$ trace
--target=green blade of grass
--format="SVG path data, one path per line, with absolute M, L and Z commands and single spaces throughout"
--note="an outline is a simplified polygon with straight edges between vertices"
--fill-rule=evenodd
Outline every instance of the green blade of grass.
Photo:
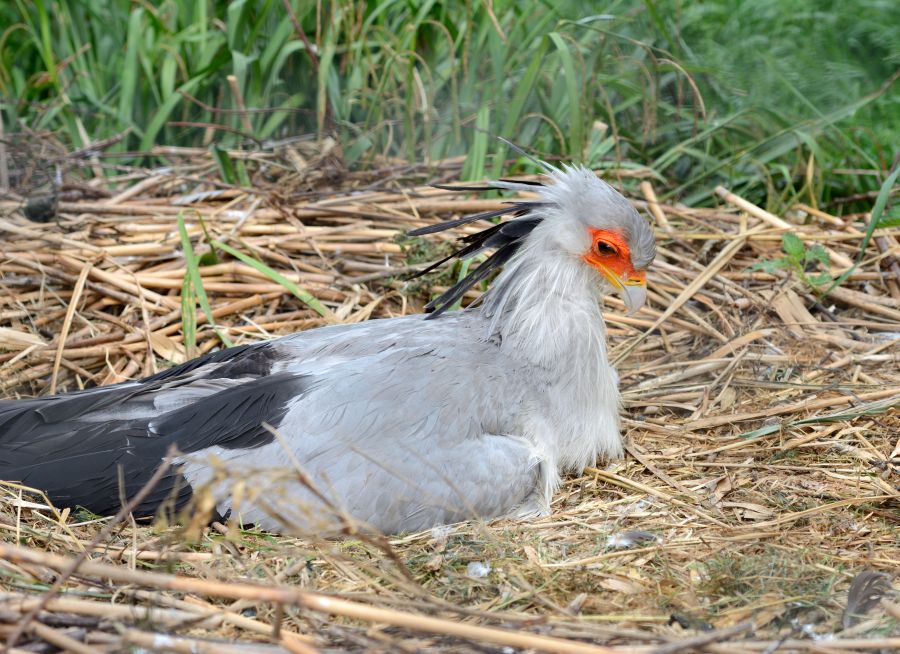
M 546 39 L 541 39 L 535 54 L 518 86 L 508 109 L 500 135 L 516 142 L 518 137 L 514 131 L 518 124 L 520 118 L 524 113 L 528 98 L 532 93 L 542 68 Z M 504 162 L 508 147 L 503 143 L 497 150 L 490 176 L 495 179 L 503 174 Z
M 476 119 L 476 130 L 473 139 L 473 144 L 466 159 L 461 178 L 465 180 L 479 180 L 484 179 L 487 154 L 490 123 L 490 107 L 486 105 L 479 109 Z
M 40 30 L 40 48 L 46 70 L 52 84 L 59 86 L 57 68 L 52 41 L 49 13 L 43 0 L 36 0 L 35 5 L 38 11 Z
M 900 212 L 896 212 L 891 214 L 882 216 L 878 223 L 878 228 L 883 228 L 900 227 Z
M 210 245 L 227 253 L 255 269 L 283 287 L 308 306 L 322 316 L 327 318 L 333 315 L 331 311 L 317 300 L 313 295 L 265 264 L 220 241 L 211 241 Z
M 318 83 L 318 90 L 316 98 L 316 107 L 317 125 L 318 133 L 322 134 L 326 126 L 326 118 L 328 110 L 328 97 L 327 93 L 328 83 L 328 77 L 330 73 L 335 52 L 335 43 L 330 39 L 326 44 L 319 60 Z
M 184 99 L 180 92 L 189 94 L 193 93 L 196 87 L 200 85 L 204 78 L 202 76 L 198 76 L 181 85 L 174 94 L 163 100 L 154 113 L 148 124 L 140 143 L 139 148 L 140 151 L 149 151 L 155 143 L 157 136 L 164 127 L 166 123 L 175 109 Z
M 196 348 L 197 344 L 196 333 L 196 300 L 193 291 L 193 287 L 190 276 L 186 274 L 183 280 L 182 289 L 181 309 L 182 313 L 182 330 L 184 341 L 185 352 L 188 359 L 194 358 L 197 353 Z
M 462 281 L 468 273 L 472 260 L 470 259 L 465 259 L 460 262 L 460 270 L 457 278 L 457 282 Z M 461 297 L 449 307 L 450 312 L 460 309 L 462 304 L 462 297 Z
M 121 69 L 122 89 L 119 97 L 118 112 L 118 119 L 123 126 L 130 125 L 134 114 L 134 103 L 139 71 L 138 64 L 139 42 L 142 35 L 143 23 L 142 19 L 144 11 L 139 5 L 132 12 L 128 22 L 125 58 Z
M 237 184 L 237 179 L 234 164 L 226 149 L 220 148 L 216 143 L 210 145 L 209 150 L 218 168 L 221 179 L 226 183 L 233 185 Z
M 870 217 L 865 235 L 861 244 L 859 252 L 853 265 L 836 279 L 821 296 L 825 297 L 836 287 L 843 283 L 856 269 L 865 256 L 866 249 L 880 220 L 888 200 L 891 191 L 900 176 L 900 166 L 898 166 L 888 177 L 882 185 L 876 198 Z
M 661 34 L 667 43 L 667 48 L 674 52 L 676 48 L 676 41 L 672 36 L 661 14 L 656 2 L 649 0 L 644 0 L 644 4 L 652 23 L 655 27 L 658 33 Z
M 579 86 L 573 58 L 568 46 L 558 31 L 549 34 L 557 49 L 561 58 L 569 105 L 569 128 L 570 138 L 568 144 L 568 154 L 580 158 L 583 145 L 581 111 Z
M 209 252 L 205 253 L 198 258 L 198 266 L 214 265 L 219 263 L 219 258 L 215 247 L 211 247 Z M 209 233 L 202 215 L 198 215 L 197 217 L 207 243 L 209 243 L 213 240 Z
M 194 251 L 185 226 L 183 214 L 178 215 L 178 228 L 186 264 L 186 274 L 189 278 L 195 295 L 210 325 L 223 344 L 227 347 L 232 347 L 233 343 L 228 338 L 216 325 L 211 307 L 203 285 L 199 269 L 199 259 Z
M 252 187 L 252 182 L 245 163 L 243 159 L 238 159 L 235 165 L 237 176 L 238 185 L 248 188 Z
M 894 396 L 861 404 L 857 406 L 850 407 L 826 414 L 798 420 L 793 420 L 786 423 L 779 422 L 774 424 L 766 425 L 755 430 L 740 434 L 738 438 L 756 438 L 778 432 L 783 429 L 806 425 L 851 420 L 864 415 L 876 415 L 890 410 L 900 404 L 900 394 Z

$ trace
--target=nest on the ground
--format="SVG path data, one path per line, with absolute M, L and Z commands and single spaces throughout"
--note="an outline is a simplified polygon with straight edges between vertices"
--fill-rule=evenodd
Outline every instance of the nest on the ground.
M 0 498 L 0 636 L 21 652 L 167 651 L 176 652 L 450 651 L 647 652 L 897 651 L 900 646 L 900 608 L 894 576 L 900 568 L 900 378 L 900 274 L 897 229 L 878 229 L 862 252 L 868 214 L 837 216 L 803 204 L 778 217 L 719 188 L 719 208 L 692 208 L 658 201 L 649 177 L 632 168 L 603 175 L 634 190 L 633 203 L 654 220 L 661 248 L 649 277 L 649 302 L 639 314 L 628 318 L 616 297 L 606 301 L 610 348 L 621 375 L 628 456 L 566 480 L 548 519 L 466 524 L 387 540 L 363 536 L 327 541 L 213 527 L 146 525 L 57 510 L 26 489 L 5 483 Z M 402 236 L 410 228 L 501 205 L 504 198 L 476 199 L 425 185 L 455 178 L 460 160 L 417 166 L 387 160 L 364 172 L 347 172 L 335 142 L 286 141 L 266 150 L 228 152 L 158 148 L 166 168 L 127 169 L 99 150 L 78 153 L 77 165 L 49 146 L 56 175 L 0 199 L 0 389 L 5 397 L 39 395 L 136 378 L 231 342 L 249 342 L 337 321 L 356 321 L 420 311 L 428 297 L 451 282 L 455 271 L 411 283 L 407 274 L 436 259 L 465 229 L 427 241 Z M 216 329 L 196 299 L 182 297 L 194 260 Z M 781 246 L 787 230 L 799 236 L 804 248 L 790 257 Z M 39 167 L 10 172 L 7 155 L 5 180 L 36 179 Z M 215 240 L 248 256 L 241 260 L 208 245 Z M 825 294 L 829 281 L 852 267 L 849 277 Z M 27 207 L 46 195 L 45 211 L 29 214 Z M 94 179 L 77 179 L 79 166 L 93 169 Z M 305 290 L 323 305 L 312 308 Z

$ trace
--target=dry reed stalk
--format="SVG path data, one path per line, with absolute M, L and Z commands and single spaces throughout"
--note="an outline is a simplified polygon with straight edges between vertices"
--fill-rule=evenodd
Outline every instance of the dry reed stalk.
M 668 220 L 657 198 L 655 191 L 651 182 L 645 181 L 640 184 L 640 188 L 647 202 L 647 208 L 663 231 L 669 234 L 673 234 L 673 229 Z

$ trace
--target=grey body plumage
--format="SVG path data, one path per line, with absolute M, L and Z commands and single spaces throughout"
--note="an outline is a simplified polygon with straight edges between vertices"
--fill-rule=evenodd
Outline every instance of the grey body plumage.
M 42 488 L 58 504 L 80 504 L 98 512 L 111 512 L 119 506 L 119 466 L 125 468 L 126 495 L 132 495 L 156 468 L 171 443 L 182 453 L 159 489 L 139 508 L 152 514 L 167 495 L 182 507 L 199 487 L 211 487 L 219 512 L 272 529 L 330 531 L 341 524 L 334 507 L 384 533 L 417 530 L 464 519 L 545 514 L 563 470 L 581 470 L 599 457 L 620 455 L 617 378 L 606 357 L 605 331 L 599 301 L 604 290 L 632 283 L 587 264 L 582 254 L 593 247 L 589 229 L 613 230 L 628 242 L 631 268 L 643 270 L 653 257 L 653 233 L 622 197 L 583 168 L 568 168 L 550 173 L 554 184 L 543 187 L 498 182 L 501 188 L 538 190 L 541 201 L 521 206 L 507 229 L 488 227 L 495 240 L 472 243 L 506 253 L 490 271 L 506 264 L 479 306 L 445 313 L 432 321 L 421 315 L 320 328 L 263 343 L 222 351 L 148 379 L 61 396 L 0 403 L 0 477 Z

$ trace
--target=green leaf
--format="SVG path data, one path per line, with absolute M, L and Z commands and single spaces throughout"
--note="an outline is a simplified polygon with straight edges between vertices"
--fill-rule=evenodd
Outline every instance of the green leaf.
M 872 210 L 870 224 L 877 225 L 880 221 L 888 200 L 895 184 L 900 176 L 900 166 L 897 166 L 893 172 L 889 176 L 882 185 Z M 869 232 L 874 228 L 870 227 Z
M 197 353 L 196 325 L 196 301 L 191 281 L 190 275 L 186 274 L 183 280 L 181 297 L 182 329 L 186 357 L 190 359 L 195 357 Z
M 239 185 L 249 189 L 252 185 L 252 183 L 244 160 L 238 159 L 235 165 Z
M 464 180 L 484 180 L 487 154 L 490 123 L 490 106 L 486 104 L 479 109 L 476 119 L 476 130 L 473 145 L 466 159 L 461 177 Z
M 248 31 L 247 28 L 245 12 L 247 5 L 246 0 L 237 0 L 228 4 L 226 15 L 226 32 L 228 40 L 228 46 L 230 50 L 237 51 L 244 46 L 243 39 Z
M 782 235 L 782 249 L 787 254 L 790 259 L 799 263 L 803 261 L 806 249 L 801 239 L 795 234 L 791 232 L 788 232 Z
M 753 264 L 750 268 L 751 271 L 762 271 L 773 275 L 775 271 L 790 267 L 790 262 L 785 258 L 777 258 L 779 259 L 767 260 L 763 260 Z
M 328 101 L 327 88 L 328 76 L 331 71 L 335 50 L 335 44 L 332 40 L 328 40 L 320 54 L 318 76 L 318 90 L 316 100 L 316 112 L 318 133 L 322 135 L 325 125 L 326 109 Z
M 171 114 L 175 109 L 184 99 L 180 92 L 192 94 L 197 86 L 203 81 L 204 77 L 196 77 L 181 85 L 175 93 L 164 99 L 162 103 L 158 106 L 152 116 L 141 140 L 139 148 L 140 151 L 149 151 L 155 143 L 156 138 L 169 119 Z
M 219 263 L 219 258 L 215 247 L 211 245 L 211 248 L 209 252 L 203 254 L 200 258 L 200 265 L 214 265 Z M 207 243 L 211 243 L 212 239 L 202 216 L 198 214 L 197 217 Z
M 872 401 L 841 409 L 831 413 L 786 422 L 781 422 L 765 425 L 755 430 L 740 434 L 737 438 L 756 438 L 778 432 L 784 429 L 792 428 L 804 425 L 825 423 L 849 420 L 865 415 L 875 415 L 887 412 L 900 404 L 900 394 L 883 399 Z
M 649 0 L 645 0 L 644 3 L 646 9 L 657 32 L 665 38 L 669 49 L 674 51 L 677 47 L 678 43 L 673 39 L 666 23 L 663 19 L 656 2 Z
M 816 286 L 820 286 L 824 285 L 828 283 L 833 279 L 831 274 L 827 272 L 821 272 L 809 276 L 808 278 L 811 283 Z
M 275 282 L 281 285 L 308 306 L 324 317 L 333 316 L 332 312 L 307 291 L 302 288 L 265 264 L 251 257 L 220 241 L 211 241 L 210 245 L 224 251 L 262 273 Z
M 468 272 L 473 259 L 463 259 L 460 263 L 460 267 L 457 282 L 458 282 L 465 278 Z M 448 310 L 453 311 L 460 309 L 462 301 L 462 297 L 461 297 L 450 306 Z
M 576 71 L 574 60 L 567 44 L 558 32 L 553 32 L 548 35 L 556 47 L 562 61 L 563 77 L 565 81 L 569 112 L 569 130 L 570 138 L 568 144 L 568 154 L 580 159 L 582 155 L 581 150 L 584 145 L 582 137 L 583 133 L 581 109 L 581 99 L 580 86 Z
M 123 125 L 129 125 L 133 122 L 135 93 L 139 74 L 138 65 L 138 55 L 140 47 L 140 39 L 142 35 L 142 21 L 144 9 L 139 6 L 132 10 L 128 23 L 124 62 L 120 70 L 122 85 L 121 91 L 119 96 L 118 113 L 119 122 Z
M 527 102 L 534 92 L 533 90 L 543 66 L 546 39 L 540 38 L 530 63 L 524 75 L 518 85 L 512 100 L 506 110 L 506 115 L 502 129 L 501 136 L 517 142 L 516 132 L 520 118 L 525 112 Z M 503 144 L 497 149 L 490 177 L 494 178 L 502 176 L 507 146 Z
M 827 266 L 830 261 L 830 256 L 822 244 L 817 243 L 806 249 L 805 257 L 807 262 L 818 262 Z
M 198 262 L 199 266 L 207 266 L 214 265 L 218 263 L 218 258 L 214 250 L 210 250 L 210 251 L 203 254 L 199 257 Z

